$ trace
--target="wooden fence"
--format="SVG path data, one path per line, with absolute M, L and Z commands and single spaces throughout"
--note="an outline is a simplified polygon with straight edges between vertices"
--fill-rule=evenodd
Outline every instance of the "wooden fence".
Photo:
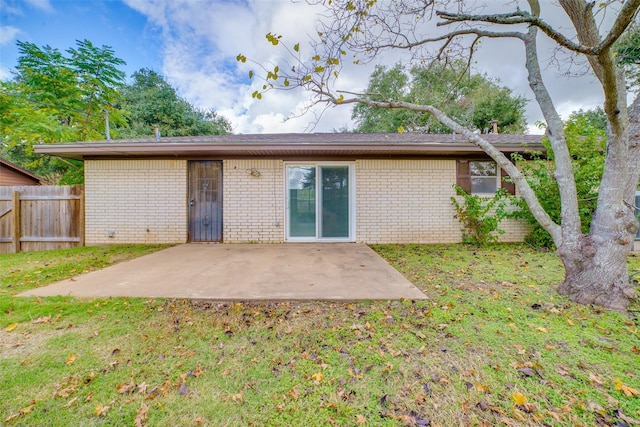
M 65 248 L 84 245 L 84 188 L 81 184 L 73 186 L 0 186 L 0 253 L 12 253 Z

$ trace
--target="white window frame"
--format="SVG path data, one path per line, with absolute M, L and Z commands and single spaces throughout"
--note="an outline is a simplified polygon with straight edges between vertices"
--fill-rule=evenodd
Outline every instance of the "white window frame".
M 284 242 L 356 242 L 356 186 L 355 161 L 330 161 L 304 162 L 288 161 L 284 163 L 284 187 L 285 215 Z M 328 166 L 348 166 L 349 188 L 349 236 L 344 238 L 324 238 L 320 237 L 321 225 L 322 218 L 321 211 L 321 199 L 319 196 L 319 184 L 320 174 L 316 169 L 316 230 L 315 237 L 290 237 L 289 185 L 289 175 L 288 171 L 289 167 L 298 167 L 307 167 L 312 166 L 317 168 Z
M 500 169 L 497 164 L 494 160 L 469 160 L 469 172 L 470 186 L 471 186 L 470 190 L 471 194 L 484 195 L 492 195 L 501 188 L 501 173 Z M 491 192 L 478 192 L 473 190 L 473 181 L 474 177 L 471 164 L 475 162 L 490 162 L 494 164 L 496 172 L 495 179 L 495 189 Z M 486 178 L 487 182 L 491 180 L 489 179 L 494 177 L 490 176 L 475 176 L 475 178 Z

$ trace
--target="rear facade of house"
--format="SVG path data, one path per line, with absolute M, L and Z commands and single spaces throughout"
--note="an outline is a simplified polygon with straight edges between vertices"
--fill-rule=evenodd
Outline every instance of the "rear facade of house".
M 87 245 L 115 243 L 250 242 L 271 243 L 298 242 L 439 243 L 460 242 L 461 226 L 455 217 L 451 200 L 456 183 L 473 193 L 491 195 L 501 186 L 513 191 L 496 164 L 473 145 L 454 135 L 287 134 L 283 135 L 231 135 L 227 136 L 71 144 L 38 146 L 39 152 L 83 159 L 85 163 L 85 240 Z M 538 137 L 525 135 L 487 135 L 506 154 L 541 148 Z M 499 238 L 504 242 L 521 241 L 528 229 L 525 224 L 509 219 L 500 226 L 506 232 Z

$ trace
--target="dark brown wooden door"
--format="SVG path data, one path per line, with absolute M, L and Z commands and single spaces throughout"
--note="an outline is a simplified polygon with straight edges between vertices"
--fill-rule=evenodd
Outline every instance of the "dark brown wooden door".
M 189 166 L 189 241 L 194 242 L 215 242 L 222 241 L 222 161 L 190 161 Z

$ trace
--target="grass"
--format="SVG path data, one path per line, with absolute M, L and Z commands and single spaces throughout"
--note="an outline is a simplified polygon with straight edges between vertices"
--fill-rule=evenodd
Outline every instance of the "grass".
M 160 249 L 156 247 L 120 246 L 0 256 L 0 416 L 7 425 L 129 426 L 325 426 L 576 425 L 637 425 L 640 419 L 640 347 L 638 319 L 617 313 L 574 304 L 552 291 L 563 275 L 557 256 L 514 245 L 479 250 L 462 245 L 386 245 L 373 248 L 429 296 L 429 300 L 344 303 L 220 303 L 201 300 L 28 298 L 14 296 L 21 291 Z M 640 269 L 640 260 L 633 255 L 628 261 L 632 270 Z

